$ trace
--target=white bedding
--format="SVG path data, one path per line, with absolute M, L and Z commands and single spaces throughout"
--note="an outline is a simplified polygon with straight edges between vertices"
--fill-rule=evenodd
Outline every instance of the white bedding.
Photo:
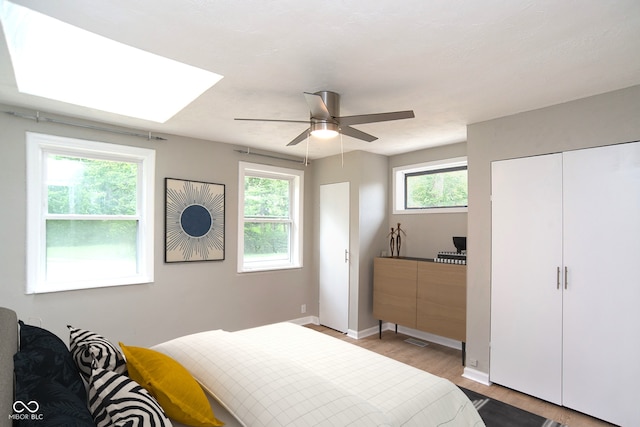
M 459 389 L 449 381 L 396 361 L 304 327 L 288 323 L 280 323 L 231 333 L 219 330 L 190 335 L 157 345 L 153 348 L 167 354 L 183 364 L 206 389 L 246 426 L 449 426 L 480 426 L 484 425 L 473 405 Z

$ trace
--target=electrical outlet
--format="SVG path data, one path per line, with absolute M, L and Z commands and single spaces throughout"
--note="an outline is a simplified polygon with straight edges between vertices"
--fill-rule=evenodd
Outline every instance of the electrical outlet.
M 306 304 L 302 304 L 301 307 L 301 312 L 302 314 L 306 313 Z
M 477 367 L 478 363 L 479 362 L 475 359 L 469 359 L 469 365 L 472 367 Z

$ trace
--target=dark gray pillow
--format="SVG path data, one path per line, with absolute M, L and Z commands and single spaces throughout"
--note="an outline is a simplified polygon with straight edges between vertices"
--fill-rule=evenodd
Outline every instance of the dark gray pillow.
M 20 329 L 20 338 L 19 351 L 14 357 L 14 370 L 17 381 L 22 381 L 24 386 L 35 378 L 48 378 L 61 384 L 86 402 L 86 390 L 70 352 L 64 342 L 54 334 L 43 328 L 25 324 L 23 321 L 19 321 Z
M 20 349 L 14 356 L 15 394 L 16 412 L 12 415 L 17 418 L 15 426 L 36 426 L 40 427 L 57 426 L 94 426 L 93 420 L 87 406 L 87 396 L 84 384 L 69 351 L 63 341 L 47 330 L 20 322 Z

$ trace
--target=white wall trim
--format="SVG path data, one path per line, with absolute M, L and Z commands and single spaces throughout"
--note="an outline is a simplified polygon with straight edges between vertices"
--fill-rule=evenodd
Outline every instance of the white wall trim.
M 366 338 L 366 337 L 378 334 L 378 327 L 372 327 L 361 331 L 349 330 L 347 334 L 350 337 L 355 339 L 359 339 Z
M 465 367 L 463 371 L 462 377 L 469 379 L 487 386 L 489 386 L 492 384 L 489 379 L 489 374 L 472 368 Z
M 398 326 L 398 332 L 412 337 L 435 343 L 459 350 L 461 350 L 461 342 L 447 338 L 402 326 Z M 466 378 L 484 385 L 489 386 L 492 384 L 489 379 L 489 374 L 466 366 L 463 371 L 462 377 Z M 378 334 L 380 329 L 377 327 L 373 327 L 360 331 L 348 329 L 347 336 L 354 339 L 359 339 Z M 318 316 L 310 316 L 291 320 L 289 322 L 301 325 L 309 324 L 320 325 Z M 386 322 L 382 324 L 382 331 L 390 330 L 395 331 L 395 324 Z
M 414 172 L 421 172 L 442 169 L 459 166 L 468 166 L 468 161 L 467 156 L 439 160 L 416 164 L 397 166 L 392 169 L 392 211 L 393 215 L 412 214 L 440 213 L 468 212 L 468 207 L 433 208 L 413 209 L 405 209 L 405 175 Z
M 429 333 L 398 325 L 398 332 L 405 335 L 459 350 L 462 350 L 462 343 L 459 341 Z M 375 326 L 361 331 L 349 329 L 346 335 L 354 339 L 362 339 L 379 333 L 379 328 Z M 309 324 L 320 325 L 318 316 L 309 316 L 301 318 L 289 320 L 289 322 L 301 325 Z M 390 330 L 395 331 L 395 324 L 387 322 L 382 323 L 382 331 Z
M 306 317 L 305 317 L 294 319 L 289 320 L 288 322 L 300 325 L 305 325 L 310 324 L 319 325 L 319 318 L 316 316 L 308 316 Z
M 430 342 L 438 344 L 459 350 L 462 350 L 462 342 L 448 338 L 425 332 L 398 325 L 398 332 L 417 338 Z M 391 329 L 395 330 L 395 325 L 390 323 L 386 324 L 390 326 L 386 329 Z

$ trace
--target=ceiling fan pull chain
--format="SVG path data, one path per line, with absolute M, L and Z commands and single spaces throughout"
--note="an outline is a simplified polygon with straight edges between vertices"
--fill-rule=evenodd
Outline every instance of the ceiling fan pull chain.
M 344 168 L 344 157 L 343 140 L 343 136 L 342 132 L 340 132 L 340 136 L 341 152 L 341 156 L 342 168 Z
M 309 145 L 310 133 L 307 133 L 306 143 L 306 147 L 305 162 L 304 161 L 305 166 L 308 166 L 308 159 Z

